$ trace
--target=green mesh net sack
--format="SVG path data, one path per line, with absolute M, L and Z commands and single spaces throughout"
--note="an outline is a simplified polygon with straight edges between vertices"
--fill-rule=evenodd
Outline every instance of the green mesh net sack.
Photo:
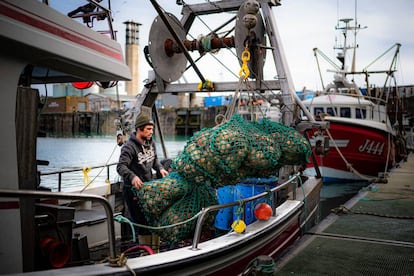
M 268 172 L 270 170 L 276 170 L 280 167 L 280 163 L 281 151 L 280 147 L 276 140 L 265 131 L 264 128 L 261 128 L 259 123 L 254 122 L 250 122 L 251 128 L 255 127 L 254 128 L 254 132 L 249 134 L 250 149 L 243 163 L 243 168 L 248 172 L 248 176 L 256 176 L 264 171 Z
M 203 129 L 198 132 L 189 140 L 181 153 L 173 160 L 172 168 L 175 170 L 187 180 L 192 183 L 210 183 L 214 185 L 222 181 L 222 178 L 234 177 L 246 156 L 250 146 L 244 129 L 244 125 L 249 126 L 240 116 L 233 116 L 230 121 L 212 128 Z
M 213 153 L 214 152 L 210 149 L 211 131 L 206 129 L 196 133 L 187 143 L 184 148 L 173 161 L 172 168 L 181 174 L 184 178 L 193 183 L 204 183 L 212 180 L 214 181 L 217 174 L 217 165 L 219 161 L 219 157 Z
M 169 175 L 161 179 L 155 180 L 149 182 L 145 182 L 140 189 L 134 191 L 139 198 L 139 204 L 142 209 L 145 216 L 150 223 L 152 219 L 159 218 L 164 211 L 169 207 L 179 200 L 191 190 L 191 186 L 176 172 L 171 172 Z
M 307 161 L 311 153 L 311 148 L 309 143 L 307 139 L 294 129 L 286 126 L 280 123 L 272 121 L 266 118 L 259 124 L 257 124 L 257 127 L 262 129 L 268 133 L 272 138 L 275 142 L 279 144 L 281 150 L 281 154 L 279 162 L 283 165 L 298 165 L 309 162 Z
M 246 121 L 241 116 L 237 114 L 232 116 L 230 120 L 225 123 L 209 129 L 204 129 L 195 134 L 187 143 L 183 150 L 174 161 L 172 167 L 178 172 L 188 181 L 195 184 L 209 182 L 215 187 L 235 184 L 247 177 L 262 176 L 269 175 L 270 172 L 275 171 L 281 166 L 280 160 L 282 153 L 280 146 L 279 141 L 275 139 L 267 129 L 259 123 Z
M 172 227 L 164 228 L 157 230 L 151 230 L 159 235 L 161 239 L 171 245 L 188 238 L 193 238 L 195 227 L 197 220 L 195 216 L 202 208 L 217 204 L 217 199 L 215 190 L 207 185 L 198 185 L 200 186 L 195 186 L 193 190 L 175 203 L 165 211 L 157 221 L 156 227 L 176 225 Z M 215 212 L 210 212 L 204 221 L 203 229 L 209 228 L 214 224 Z M 187 220 L 190 220 L 185 223 L 179 224 Z

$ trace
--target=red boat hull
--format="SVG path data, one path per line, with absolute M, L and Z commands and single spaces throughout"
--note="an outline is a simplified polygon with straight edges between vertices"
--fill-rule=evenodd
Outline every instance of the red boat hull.
M 261 247 L 260 246 L 251 251 L 246 254 L 244 258 L 239 259 L 232 263 L 228 263 L 225 268 L 222 269 L 211 274 L 216 276 L 221 275 L 225 276 L 229 275 L 233 275 L 243 273 L 243 268 L 247 268 L 247 264 L 258 256 L 268 256 L 276 259 L 290 246 L 297 240 L 300 238 L 301 234 L 299 220 L 297 217 L 288 224 L 284 230 L 275 236 Z
M 329 146 L 329 151 L 327 155 L 319 155 L 315 154 L 316 160 L 321 172 L 324 182 L 343 181 L 359 181 L 368 180 L 371 178 L 378 177 L 379 173 L 387 171 L 395 162 L 395 148 L 392 135 L 391 133 L 374 128 L 341 122 L 330 122 L 329 132 L 335 142 L 330 139 Z M 308 137 L 313 137 L 314 130 L 308 132 Z M 312 164 L 308 164 L 307 171 L 311 171 Z M 314 141 L 310 141 L 314 145 Z M 313 147 L 314 153 L 316 149 Z

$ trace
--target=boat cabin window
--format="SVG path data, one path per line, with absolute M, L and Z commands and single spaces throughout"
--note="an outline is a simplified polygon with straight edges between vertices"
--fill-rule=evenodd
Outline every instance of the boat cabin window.
M 348 107 L 341 107 L 340 110 L 340 117 L 351 118 L 351 109 Z
M 355 109 L 355 114 L 356 118 L 361 119 L 365 119 L 366 117 L 366 109 L 358 108 Z
M 331 116 L 336 116 L 337 112 L 336 108 L 331 107 L 327 107 L 327 113 Z
M 319 116 L 323 113 L 324 113 L 324 108 L 322 107 L 314 107 L 314 115 Z

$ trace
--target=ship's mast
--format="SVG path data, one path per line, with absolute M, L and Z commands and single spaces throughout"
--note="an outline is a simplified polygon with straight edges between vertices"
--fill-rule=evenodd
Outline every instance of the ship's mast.
M 357 20 L 357 1 L 355 0 L 355 4 L 354 19 L 350 18 L 344 18 L 337 20 L 339 21 L 335 29 L 341 31 L 343 35 L 343 45 L 335 45 L 333 49 L 339 50 L 337 55 L 337 59 L 341 62 L 341 70 L 345 73 L 354 73 L 356 70 L 356 49 L 358 48 L 357 39 L 358 30 L 368 28 L 366 27 L 361 27 Z M 347 51 L 353 49 L 352 55 L 352 59 L 350 71 L 348 72 Z M 349 38 L 348 36 L 351 31 L 353 35 L 354 41 L 352 45 L 348 44 L 349 42 Z M 352 27 L 351 22 L 354 21 L 354 25 Z M 340 26 L 341 22 L 345 25 Z

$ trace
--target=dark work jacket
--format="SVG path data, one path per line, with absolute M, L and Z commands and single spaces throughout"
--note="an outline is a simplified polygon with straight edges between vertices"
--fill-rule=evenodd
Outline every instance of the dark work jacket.
M 136 136 L 136 132 L 133 132 L 130 137 L 127 141 L 122 147 L 117 169 L 118 174 L 123 178 L 124 185 L 131 186 L 131 182 L 134 176 L 138 176 L 143 182 L 151 181 L 153 177 L 152 173 L 152 169 L 159 173 L 159 171 L 163 168 L 159 161 L 157 157 L 156 149 L 154 141 L 152 139 L 143 145 L 137 140 Z

